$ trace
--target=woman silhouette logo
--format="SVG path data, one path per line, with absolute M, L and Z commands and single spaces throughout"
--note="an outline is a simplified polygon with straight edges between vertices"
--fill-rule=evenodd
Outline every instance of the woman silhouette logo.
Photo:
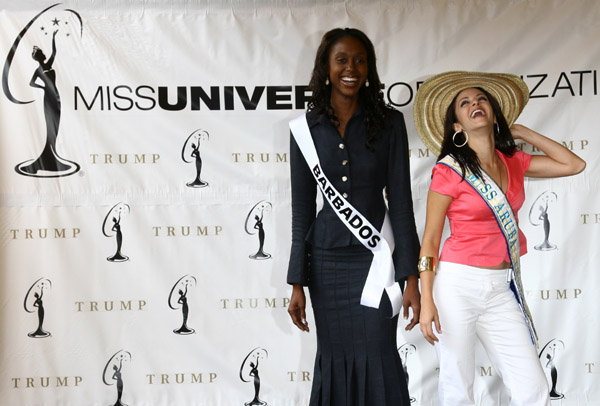
M 399 346 L 398 350 L 402 363 L 406 380 L 408 387 L 409 381 L 409 375 L 407 365 L 407 361 L 410 355 L 416 354 L 416 346 L 407 342 L 400 347 Z M 416 398 L 410 396 L 410 403 L 416 402 Z
M 56 71 L 54 67 L 54 63 L 57 53 L 56 38 L 60 28 L 60 23 L 63 22 L 63 28 L 71 27 L 67 24 L 68 16 L 74 16 L 80 27 L 80 35 L 82 35 L 82 27 L 81 18 L 78 13 L 69 9 L 65 9 L 66 17 L 60 20 L 55 17 L 52 21 L 52 26 L 56 27 L 52 34 L 51 53 L 48 58 L 40 47 L 34 46 L 31 56 L 38 64 L 32 75 L 29 83 L 30 87 L 43 90 L 43 107 L 46 131 L 46 140 L 43 149 L 38 158 L 25 161 L 16 165 L 15 171 L 21 175 L 44 178 L 68 176 L 79 171 L 80 167 L 77 163 L 62 158 L 58 155 L 56 146 L 59 133 L 59 128 L 61 113 L 61 104 L 60 95 L 56 83 Z M 21 40 L 36 20 L 50 9 L 59 4 L 55 4 L 45 9 L 34 17 L 17 36 L 7 56 L 4 66 L 2 80 L 4 94 L 12 102 L 18 104 L 27 104 L 33 101 L 21 101 L 14 97 L 10 88 L 8 79 L 11 66 Z M 40 31 L 44 32 L 46 28 L 42 26 Z M 70 32 L 65 35 L 70 36 Z
M 123 362 L 131 362 L 131 355 L 128 351 L 120 350 L 112 356 L 104 367 L 103 376 L 104 385 L 111 386 L 116 384 L 117 390 L 117 399 L 113 406 L 128 406 L 121 401 L 124 388 L 124 382 L 122 372 Z
M 250 235 L 258 234 L 259 246 L 256 253 L 249 255 L 250 259 L 262 260 L 271 258 L 271 254 L 264 252 L 265 235 L 263 219 L 265 213 L 269 213 L 272 209 L 272 203 L 263 200 L 258 202 L 250 211 L 247 216 L 245 223 L 245 232 Z
M 564 398 L 564 394 L 559 393 L 556 388 L 558 377 L 558 372 L 556 366 L 556 362 L 559 356 L 564 351 L 565 345 L 561 340 L 553 339 L 544 346 L 539 355 L 539 358 L 542 364 L 546 369 L 550 378 L 551 389 L 550 394 L 551 399 L 555 400 Z
M 262 348 L 258 347 L 249 352 L 240 366 L 240 379 L 244 382 L 250 382 L 250 378 L 253 382 L 254 386 L 254 396 L 252 400 L 243 404 L 246 406 L 267 405 L 267 402 L 260 400 L 259 395 L 261 382 L 258 369 L 260 359 L 264 359 L 268 357 L 268 352 Z
M 558 249 L 556 245 L 549 242 L 550 224 L 548 213 L 549 204 L 553 204 L 557 202 L 557 197 L 556 193 L 546 191 L 537 197 L 530 209 L 529 216 L 530 223 L 534 226 L 538 226 L 543 224 L 544 234 L 544 240 L 541 244 L 534 246 L 534 249 L 544 251 L 553 250 Z
M 116 236 L 116 253 L 106 259 L 110 262 L 121 262 L 128 261 L 129 257 L 124 255 L 121 253 L 123 238 L 123 234 L 121 230 L 121 225 L 122 215 L 129 214 L 130 212 L 130 205 L 123 203 L 118 203 L 109 210 L 103 222 L 102 229 L 104 236 L 109 237 Z
M 200 146 L 201 142 L 209 141 L 209 135 L 207 131 L 197 129 L 190 134 L 184 143 L 181 154 L 182 160 L 187 163 L 193 162 L 189 158 L 194 158 L 196 170 L 196 176 L 194 180 L 185 184 L 189 187 L 196 188 L 202 188 L 208 186 L 207 182 L 201 180 L 202 160 L 200 154 Z
M 48 332 L 43 330 L 43 325 L 45 314 L 45 309 L 43 303 L 44 290 L 48 290 L 53 286 L 50 280 L 46 278 L 41 278 L 34 282 L 25 295 L 24 304 L 24 308 L 26 312 L 31 313 L 35 312 L 37 308 L 38 322 L 38 327 L 34 332 L 28 333 L 28 336 L 34 338 L 44 338 L 52 335 Z
M 183 319 L 181 327 L 172 331 L 176 334 L 183 335 L 193 334 L 195 330 L 187 326 L 187 322 L 189 313 L 188 301 L 187 300 L 188 287 L 195 286 L 197 282 L 195 277 L 190 275 L 185 275 L 178 280 L 173 286 L 170 292 L 168 300 L 169 307 L 175 311 L 180 305 L 181 307 Z M 177 294 L 174 293 L 177 289 Z

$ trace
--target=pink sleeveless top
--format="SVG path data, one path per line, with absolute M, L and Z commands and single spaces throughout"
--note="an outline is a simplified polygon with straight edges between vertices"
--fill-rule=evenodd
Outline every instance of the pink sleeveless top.
M 503 260 L 510 263 L 506 242 L 502 233 L 491 210 L 476 191 L 453 170 L 445 165 L 437 163 L 433 169 L 430 190 L 453 197 L 446 213 L 450 224 L 451 235 L 444 243 L 439 260 L 473 266 L 481 266 L 485 267 L 499 265 Z M 509 181 L 506 195 L 518 221 L 518 211 L 521 207 L 525 199 L 524 184 L 524 174 L 530 164 L 531 156 L 521 151 L 517 151 L 511 158 L 497 151 L 507 169 Z M 519 229 L 520 250 L 521 256 L 527 252 L 526 239 L 523 233 Z

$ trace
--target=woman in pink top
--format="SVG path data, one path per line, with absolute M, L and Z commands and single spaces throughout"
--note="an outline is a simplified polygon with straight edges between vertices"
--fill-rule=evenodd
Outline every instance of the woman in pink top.
M 419 134 L 427 146 L 443 160 L 435 165 L 428 197 L 426 223 L 420 254 L 419 267 L 422 291 L 420 320 L 422 333 L 428 342 L 435 345 L 440 363 L 439 400 L 441 406 L 474 405 L 473 386 L 475 371 L 475 341 L 481 341 L 494 367 L 508 389 L 513 406 L 550 406 L 549 389 L 534 346 L 536 335 L 527 306 L 521 294 L 519 256 L 526 253 L 526 238 L 518 228 L 516 214 L 524 201 L 524 177 L 557 177 L 577 174 L 585 169 L 585 162 L 563 146 L 524 126 L 513 124 L 528 100 L 528 88 L 521 79 L 513 75 L 464 72 L 447 72 L 428 79 L 420 88 L 415 101 L 415 122 Z M 531 156 L 517 149 L 515 139 L 522 140 L 546 154 Z M 451 235 L 445 242 L 437 263 L 444 222 L 447 216 L 450 223 Z M 512 211 L 505 207 L 507 201 Z

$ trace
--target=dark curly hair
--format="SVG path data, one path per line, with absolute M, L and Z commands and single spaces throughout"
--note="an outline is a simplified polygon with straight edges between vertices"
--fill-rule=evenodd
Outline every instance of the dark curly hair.
M 359 91 L 359 99 L 365 113 L 365 123 L 367 134 L 366 145 L 368 149 L 372 150 L 371 143 L 375 140 L 387 121 L 386 119 L 391 107 L 384 102 L 382 90 L 383 87 L 378 76 L 374 46 L 367 36 L 360 30 L 352 28 L 336 28 L 325 33 L 317 51 L 309 85 L 312 95 L 308 104 L 308 110 L 320 115 L 325 115 L 333 126 L 337 128 L 339 123 L 331 104 L 331 87 L 325 84 L 329 74 L 329 57 L 330 51 L 334 44 L 341 39 L 348 36 L 358 39 L 363 45 L 367 54 L 368 75 L 369 87 L 362 86 Z
M 475 151 L 470 148 L 468 144 L 458 148 L 454 143 L 452 138 L 455 132 L 453 125 L 458 121 L 455 112 L 456 102 L 461 90 L 456 95 L 450 104 L 446 112 L 444 127 L 444 136 L 440 153 L 438 160 L 448 155 L 452 155 L 459 164 L 462 170 L 463 180 L 467 168 L 474 174 L 481 178 L 482 175 L 480 162 Z M 491 94 L 484 89 L 479 87 L 474 87 L 484 93 L 488 99 L 492 108 L 498 126 L 494 131 L 495 148 L 499 150 L 505 155 L 512 156 L 515 152 L 517 148 L 505 118 L 498 102 Z M 456 136 L 457 144 L 462 144 L 465 140 L 464 133 Z

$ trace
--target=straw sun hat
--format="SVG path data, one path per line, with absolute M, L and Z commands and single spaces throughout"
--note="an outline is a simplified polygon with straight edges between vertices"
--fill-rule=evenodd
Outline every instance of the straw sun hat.
M 444 124 L 446 112 L 454 97 L 461 91 L 467 88 L 478 87 L 482 88 L 494 96 L 499 103 L 503 114 L 509 127 L 514 123 L 529 100 L 529 91 L 527 86 L 521 78 L 512 74 L 457 71 L 450 71 L 433 76 L 422 83 L 417 92 L 414 103 L 414 119 L 417 132 L 427 148 L 437 156 L 440 152 L 444 133 Z

